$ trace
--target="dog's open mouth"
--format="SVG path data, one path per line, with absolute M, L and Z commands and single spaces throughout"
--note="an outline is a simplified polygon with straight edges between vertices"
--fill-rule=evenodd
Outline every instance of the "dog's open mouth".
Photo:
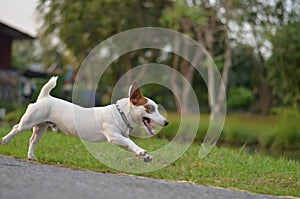
M 142 120 L 148 131 L 151 135 L 154 135 L 155 133 L 155 129 L 154 131 L 155 125 L 154 121 L 147 117 L 143 117 Z

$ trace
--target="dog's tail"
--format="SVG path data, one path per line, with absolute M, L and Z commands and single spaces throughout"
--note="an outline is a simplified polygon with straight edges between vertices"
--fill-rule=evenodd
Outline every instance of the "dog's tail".
M 56 86 L 57 79 L 58 77 L 56 76 L 52 76 L 54 77 L 50 78 L 50 80 L 43 86 L 37 99 L 37 101 L 43 98 L 44 97 L 49 96 L 50 91 Z

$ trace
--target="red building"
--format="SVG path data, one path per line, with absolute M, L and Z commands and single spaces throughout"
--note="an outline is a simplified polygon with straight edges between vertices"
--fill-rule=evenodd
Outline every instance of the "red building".
M 11 69 L 11 54 L 12 44 L 14 40 L 30 39 L 34 39 L 34 37 L 26 33 L 21 31 L 16 28 L 1 21 L 0 22 L 0 70 L 4 70 Z

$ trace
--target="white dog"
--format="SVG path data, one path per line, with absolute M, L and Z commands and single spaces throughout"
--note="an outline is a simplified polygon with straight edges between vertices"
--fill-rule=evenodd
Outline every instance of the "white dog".
M 57 77 L 52 77 L 43 87 L 35 103 L 29 104 L 26 111 L 20 120 L 5 137 L 2 138 L 2 144 L 6 144 L 17 134 L 27 130 L 32 129 L 33 133 L 30 139 L 28 154 L 28 160 L 34 160 L 34 149 L 37 143 L 47 128 L 51 127 L 53 131 L 60 130 L 65 133 L 71 134 L 89 142 L 101 142 L 106 141 L 115 144 L 135 153 L 138 156 L 143 158 L 147 162 L 151 161 L 152 157 L 146 154 L 146 151 L 138 146 L 128 137 L 129 133 L 135 125 L 139 125 L 152 135 L 154 134 L 154 122 L 162 126 L 168 125 L 168 121 L 158 112 L 158 107 L 156 103 L 150 99 L 144 97 L 136 81 L 129 87 L 129 98 L 123 98 L 119 100 L 114 104 L 103 107 L 84 108 L 66 101 L 53 97 L 49 95 L 50 91 L 56 86 Z M 80 118 L 75 119 L 74 110 Z

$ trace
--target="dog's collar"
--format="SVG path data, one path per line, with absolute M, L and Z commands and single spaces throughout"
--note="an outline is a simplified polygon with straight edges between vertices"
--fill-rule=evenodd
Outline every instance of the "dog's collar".
M 119 112 L 121 117 L 129 130 L 130 133 L 132 131 L 134 127 L 132 127 L 127 118 L 124 112 L 119 108 L 118 104 L 115 104 L 118 111 Z M 124 136 L 127 137 L 128 137 L 128 135 Z

